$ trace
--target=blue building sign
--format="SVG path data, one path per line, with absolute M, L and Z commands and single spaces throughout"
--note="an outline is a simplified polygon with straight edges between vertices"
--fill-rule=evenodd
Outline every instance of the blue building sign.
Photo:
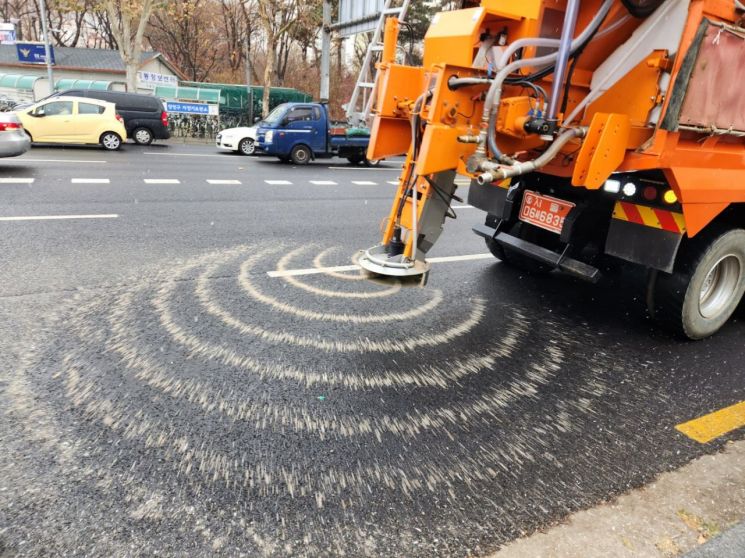
M 171 113 L 191 114 L 202 115 L 218 115 L 218 106 L 201 103 L 193 103 L 173 101 L 166 101 L 166 112 Z
M 22 42 L 16 43 L 16 47 L 18 59 L 20 63 L 41 64 L 45 64 L 46 60 L 45 45 L 42 43 L 35 43 Z M 51 64 L 55 64 L 55 60 L 53 47 L 50 45 Z

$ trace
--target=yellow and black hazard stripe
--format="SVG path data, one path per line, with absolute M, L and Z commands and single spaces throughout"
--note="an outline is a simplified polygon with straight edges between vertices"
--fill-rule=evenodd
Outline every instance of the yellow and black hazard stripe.
M 613 214 L 613 218 L 618 220 L 630 222 L 679 234 L 684 234 L 686 230 L 685 221 L 683 214 L 662 209 L 639 205 L 627 202 L 618 201 L 615 205 Z

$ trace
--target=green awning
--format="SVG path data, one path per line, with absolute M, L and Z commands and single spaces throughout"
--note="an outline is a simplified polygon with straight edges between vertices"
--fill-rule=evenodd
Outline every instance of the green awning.
M 220 89 L 214 89 L 190 87 L 157 86 L 155 90 L 155 96 L 163 98 L 186 101 L 198 101 L 210 103 L 219 103 L 220 99 Z
M 108 81 L 65 79 L 59 79 L 55 85 L 55 90 L 80 89 L 85 89 L 100 90 L 104 91 L 109 90 L 114 82 Z
M 41 76 L 14 74 L 0 74 L 0 87 L 32 91 L 36 81 L 43 78 Z

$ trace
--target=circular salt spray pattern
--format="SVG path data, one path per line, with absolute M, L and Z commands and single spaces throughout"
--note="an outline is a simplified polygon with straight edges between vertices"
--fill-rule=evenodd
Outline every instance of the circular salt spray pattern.
M 361 267 L 355 272 L 340 272 L 332 269 L 328 269 L 330 266 L 325 263 L 325 260 L 329 254 L 339 251 L 336 247 L 331 247 L 323 250 L 314 257 L 312 264 L 314 268 L 321 269 L 325 269 L 324 274 L 333 278 L 352 281 L 358 281 L 369 280 L 370 278 Z M 353 255 L 351 259 L 351 265 L 358 265 L 360 254 L 359 252 Z
M 291 538 L 305 541 L 309 537 L 294 510 L 313 507 L 322 522 L 307 526 L 318 537 L 329 537 L 352 522 L 370 525 L 369 510 L 384 501 L 387 510 L 403 496 L 419 502 L 431 497 L 439 505 L 457 510 L 463 489 L 476 498 L 492 499 L 494 487 L 561 446 L 563 437 L 577 434 L 593 416 L 595 404 L 609 393 L 602 357 L 577 365 L 583 343 L 579 337 L 563 335 L 561 324 L 543 320 L 537 324 L 518 308 L 499 308 L 498 321 L 485 324 L 486 301 L 480 298 L 447 299 L 438 289 L 397 290 L 385 296 L 395 313 L 376 303 L 379 314 L 372 313 L 364 298 L 343 303 L 344 312 L 335 314 L 323 307 L 333 281 L 353 284 L 329 273 L 317 274 L 324 287 L 315 293 L 311 278 L 294 292 L 307 300 L 308 306 L 281 301 L 277 292 L 294 285 L 277 277 L 258 284 L 266 269 L 281 268 L 276 250 L 258 250 L 248 246 L 207 254 L 181 263 L 149 281 L 135 279 L 113 293 L 75 299 L 63 313 L 58 339 L 38 355 L 31 355 L 12 388 L 27 401 L 40 400 L 36 410 L 24 407 L 28 423 L 74 423 L 74 428 L 45 429 L 46 437 L 78 436 L 53 448 L 93 448 L 103 456 L 92 477 L 120 474 L 121 482 L 147 494 L 150 481 L 146 468 L 125 463 L 155 463 L 156 476 L 188 486 L 188 493 L 249 518 L 245 503 L 275 510 L 294 525 Z M 263 515 L 245 532 L 263 548 L 280 548 L 287 536 L 272 535 L 273 521 Z M 323 331 L 327 324 L 343 324 L 344 330 L 314 335 L 305 332 L 309 324 Z M 494 339 L 486 344 L 469 341 L 471 333 Z M 378 285 L 355 281 L 359 294 Z M 554 388 L 568 381 L 574 386 L 570 394 Z M 57 361 L 53 376 L 39 363 Z M 69 474 L 77 453 L 68 449 Z
M 393 283 L 390 287 L 383 290 L 354 292 L 342 290 L 336 290 L 318 287 L 307 283 L 294 276 L 286 275 L 281 278 L 293 286 L 315 295 L 333 298 L 362 299 L 368 299 L 386 297 L 396 294 L 401 290 L 401 283 L 397 281 Z M 300 247 L 290 251 L 286 255 L 279 259 L 276 264 L 276 270 L 281 272 L 291 270 L 292 262 L 296 257 L 309 250 L 305 247 Z
M 414 319 L 428 313 L 439 305 L 443 299 L 443 294 L 441 290 L 437 289 L 430 291 L 431 297 L 429 301 L 417 307 L 407 311 L 384 314 L 366 314 L 362 315 L 321 312 L 314 312 L 285 303 L 265 294 L 255 285 L 250 276 L 256 262 L 247 258 L 240 266 L 239 284 L 253 299 L 268 305 L 276 310 L 294 315 L 300 318 L 312 320 L 344 322 L 353 324 L 372 323 L 382 323 Z M 207 267 L 200 277 L 199 282 L 199 289 L 208 290 L 208 278 L 223 262 L 217 262 Z
M 524 448 L 520 440 L 504 441 L 502 448 L 476 448 L 466 460 L 455 463 L 432 462 L 409 467 L 404 463 L 393 466 L 357 464 L 344 469 L 333 468 L 312 472 L 313 462 L 304 463 L 311 469 L 301 475 L 290 467 L 281 466 L 274 460 L 255 462 L 248 466 L 240 464 L 249 461 L 244 454 L 240 460 L 222 448 L 214 446 L 210 441 L 193 439 L 189 432 L 184 432 L 143 409 L 133 413 L 114 398 L 100 396 L 100 388 L 94 378 L 101 377 L 93 365 L 81 362 L 82 353 L 74 350 L 65 354 L 63 361 L 66 371 L 63 381 L 65 395 L 71 404 L 80 410 L 87 420 L 99 422 L 129 441 L 139 441 L 145 449 L 161 449 L 169 459 L 175 459 L 175 465 L 181 475 L 199 475 L 207 484 L 219 483 L 230 489 L 240 487 L 250 490 L 257 490 L 260 496 L 277 495 L 285 491 L 291 496 L 313 496 L 320 508 L 328 497 L 335 497 L 350 488 L 359 493 L 364 493 L 373 484 L 383 484 L 379 487 L 402 491 L 407 494 L 423 490 L 434 490 L 443 485 L 448 488 L 458 481 L 475 482 L 487 480 L 493 476 L 486 464 L 501 462 L 497 456 L 508 457 L 511 463 L 532 462 L 535 458 L 532 452 Z M 572 430 L 570 412 L 580 408 L 584 413 L 589 411 L 588 403 L 581 401 L 555 402 L 554 416 L 532 426 L 539 429 L 545 440 L 554 439 Z M 528 388 L 516 394 L 526 397 L 535 397 L 536 390 Z M 593 393 L 601 396 L 604 391 L 595 389 Z M 295 495 L 295 487 L 300 487 L 300 493 Z
M 424 347 L 439 347 L 463 336 L 480 323 L 485 313 L 485 301 L 480 298 L 474 298 L 468 316 L 444 331 L 382 341 L 362 337 L 351 341 L 342 341 L 314 336 L 299 335 L 286 331 L 272 330 L 246 321 L 234 315 L 215 300 L 209 287 L 207 277 L 203 276 L 201 281 L 197 281 L 195 292 L 199 301 L 206 312 L 219 319 L 227 326 L 236 330 L 242 334 L 258 338 L 263 341 L 280 345 L 288 344 L 330 352 L 359 353 L 378 353 L 405 352 Z M 175 323 L 170 302 L 175 287 L 182 280 L 183 275 L 205 264 L 213 258 L 199 259 L 184 267 L 162 286 L 153 300 L 153 304 L 161 318 L 161 324 L 171 335 L 175 341 L 190 349 L 193 353 L 210 358 L 232 359 L 236 356 L 227 352 L 217 345 L 201 342 L 197 337 Z M 266 253 L 255 253 L 245 261 L 250 261 L 252 265 Z
M 136 379 L 171 397 L 181 398 L 200 407 L 207 413 L 217 412 L 234 421 L 254 422 L 260 428 L 287 428 L 319 435 L 323 438 L 328 434 L 349 437 L 360 435 L 375 435 L 379 440 L 387 433 L 408 437 L 413 437 L 424 431 L 451 428 L 497 410 L 506 408 L 517 399 L 527 394 L 537 393 L 539 388 L 549 382 L 563 361 L 563 353 L 557 345 L 548 346 L 543 363 L 534 363 L 525 379 L 512 379 L 505 387 L 491 388 L 474 400 L 452 407 L 448 405 L 434 410 L 415 413 L 406 413 L 401 417 L 383 415 L 363 418 L 355 417 L 324 416 L 304 405 L 277 405 L 270 400 L 248 401 L 236 400 L 234 392 L 228 394 L 206 382 L 182 379 L 155 361 L 152 350 L 139 346 L 137 338 L 131 335 L 133 325 L 126 315 L 133 304 L 133 293 L 124 293 L 110 307 L 110 326 L 113 334 L 104 349 L 118 353 L 125 368 L 134 371 Z M 483 369 L 452 363 L 460 377 Z M 78 329 L 81 342 L 90 334 L 74 316 L 69 322 Z M 497 354 L 490 354 L 488 360 L 493 367 L 497 359 Z M 442 374 L 441 370 L 430 368 L 429 373 Z M 83 306 L 82 311 L 87 314 L 91 309 Z
M 471 354 L 451 360 L 446 365 L 432 364 L 421 365 L 411 370 L 392 369 L 388 370 L 375 370 L 362 374 L 348 371 L 322 370 L 284 366 L 273 362 L 264 362 L 221 345 L 215 353 L 222 364 L 250 372 L 260 378 L 275 381 L 288 381 L 306 388 L 340 386 L 352 390 L 413 387 L 447 389 L 456 386 L 468 377 L 492 368 L 501 360 L 509 358 L 518 348 L 520 338 L 527 333 L 524 316 L 514 311 L 507 324 L 502 338 L 481 355 Z M 132 302 L 134 294 L 130 292 L 120 296 L 110 306 L 110 325 L 115 351 L 122 355 L 124 364 L 128 366 L 136 362 L 142 355 L 138 351 L 140 341 L 133 332 L 137 331 L 137 318 L 132 311 L 135 306 Z M 185 384 L 174 378 L 177 383 L 175 389 L 180 392 L 202 393 L 206 388 L 205 384 L 192 382 Z M 205 344 L 203 352 L 211 349 L 211 345 Z

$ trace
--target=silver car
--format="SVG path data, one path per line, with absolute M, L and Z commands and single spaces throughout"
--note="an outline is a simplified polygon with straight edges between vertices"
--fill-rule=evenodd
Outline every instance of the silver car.
M 16 114 L 11 112 L 0 112 L 0 157 L 11 157 L 20 155 L 28 151 L 31 145 L 30 137 L 25 132 L 22 123 Z

